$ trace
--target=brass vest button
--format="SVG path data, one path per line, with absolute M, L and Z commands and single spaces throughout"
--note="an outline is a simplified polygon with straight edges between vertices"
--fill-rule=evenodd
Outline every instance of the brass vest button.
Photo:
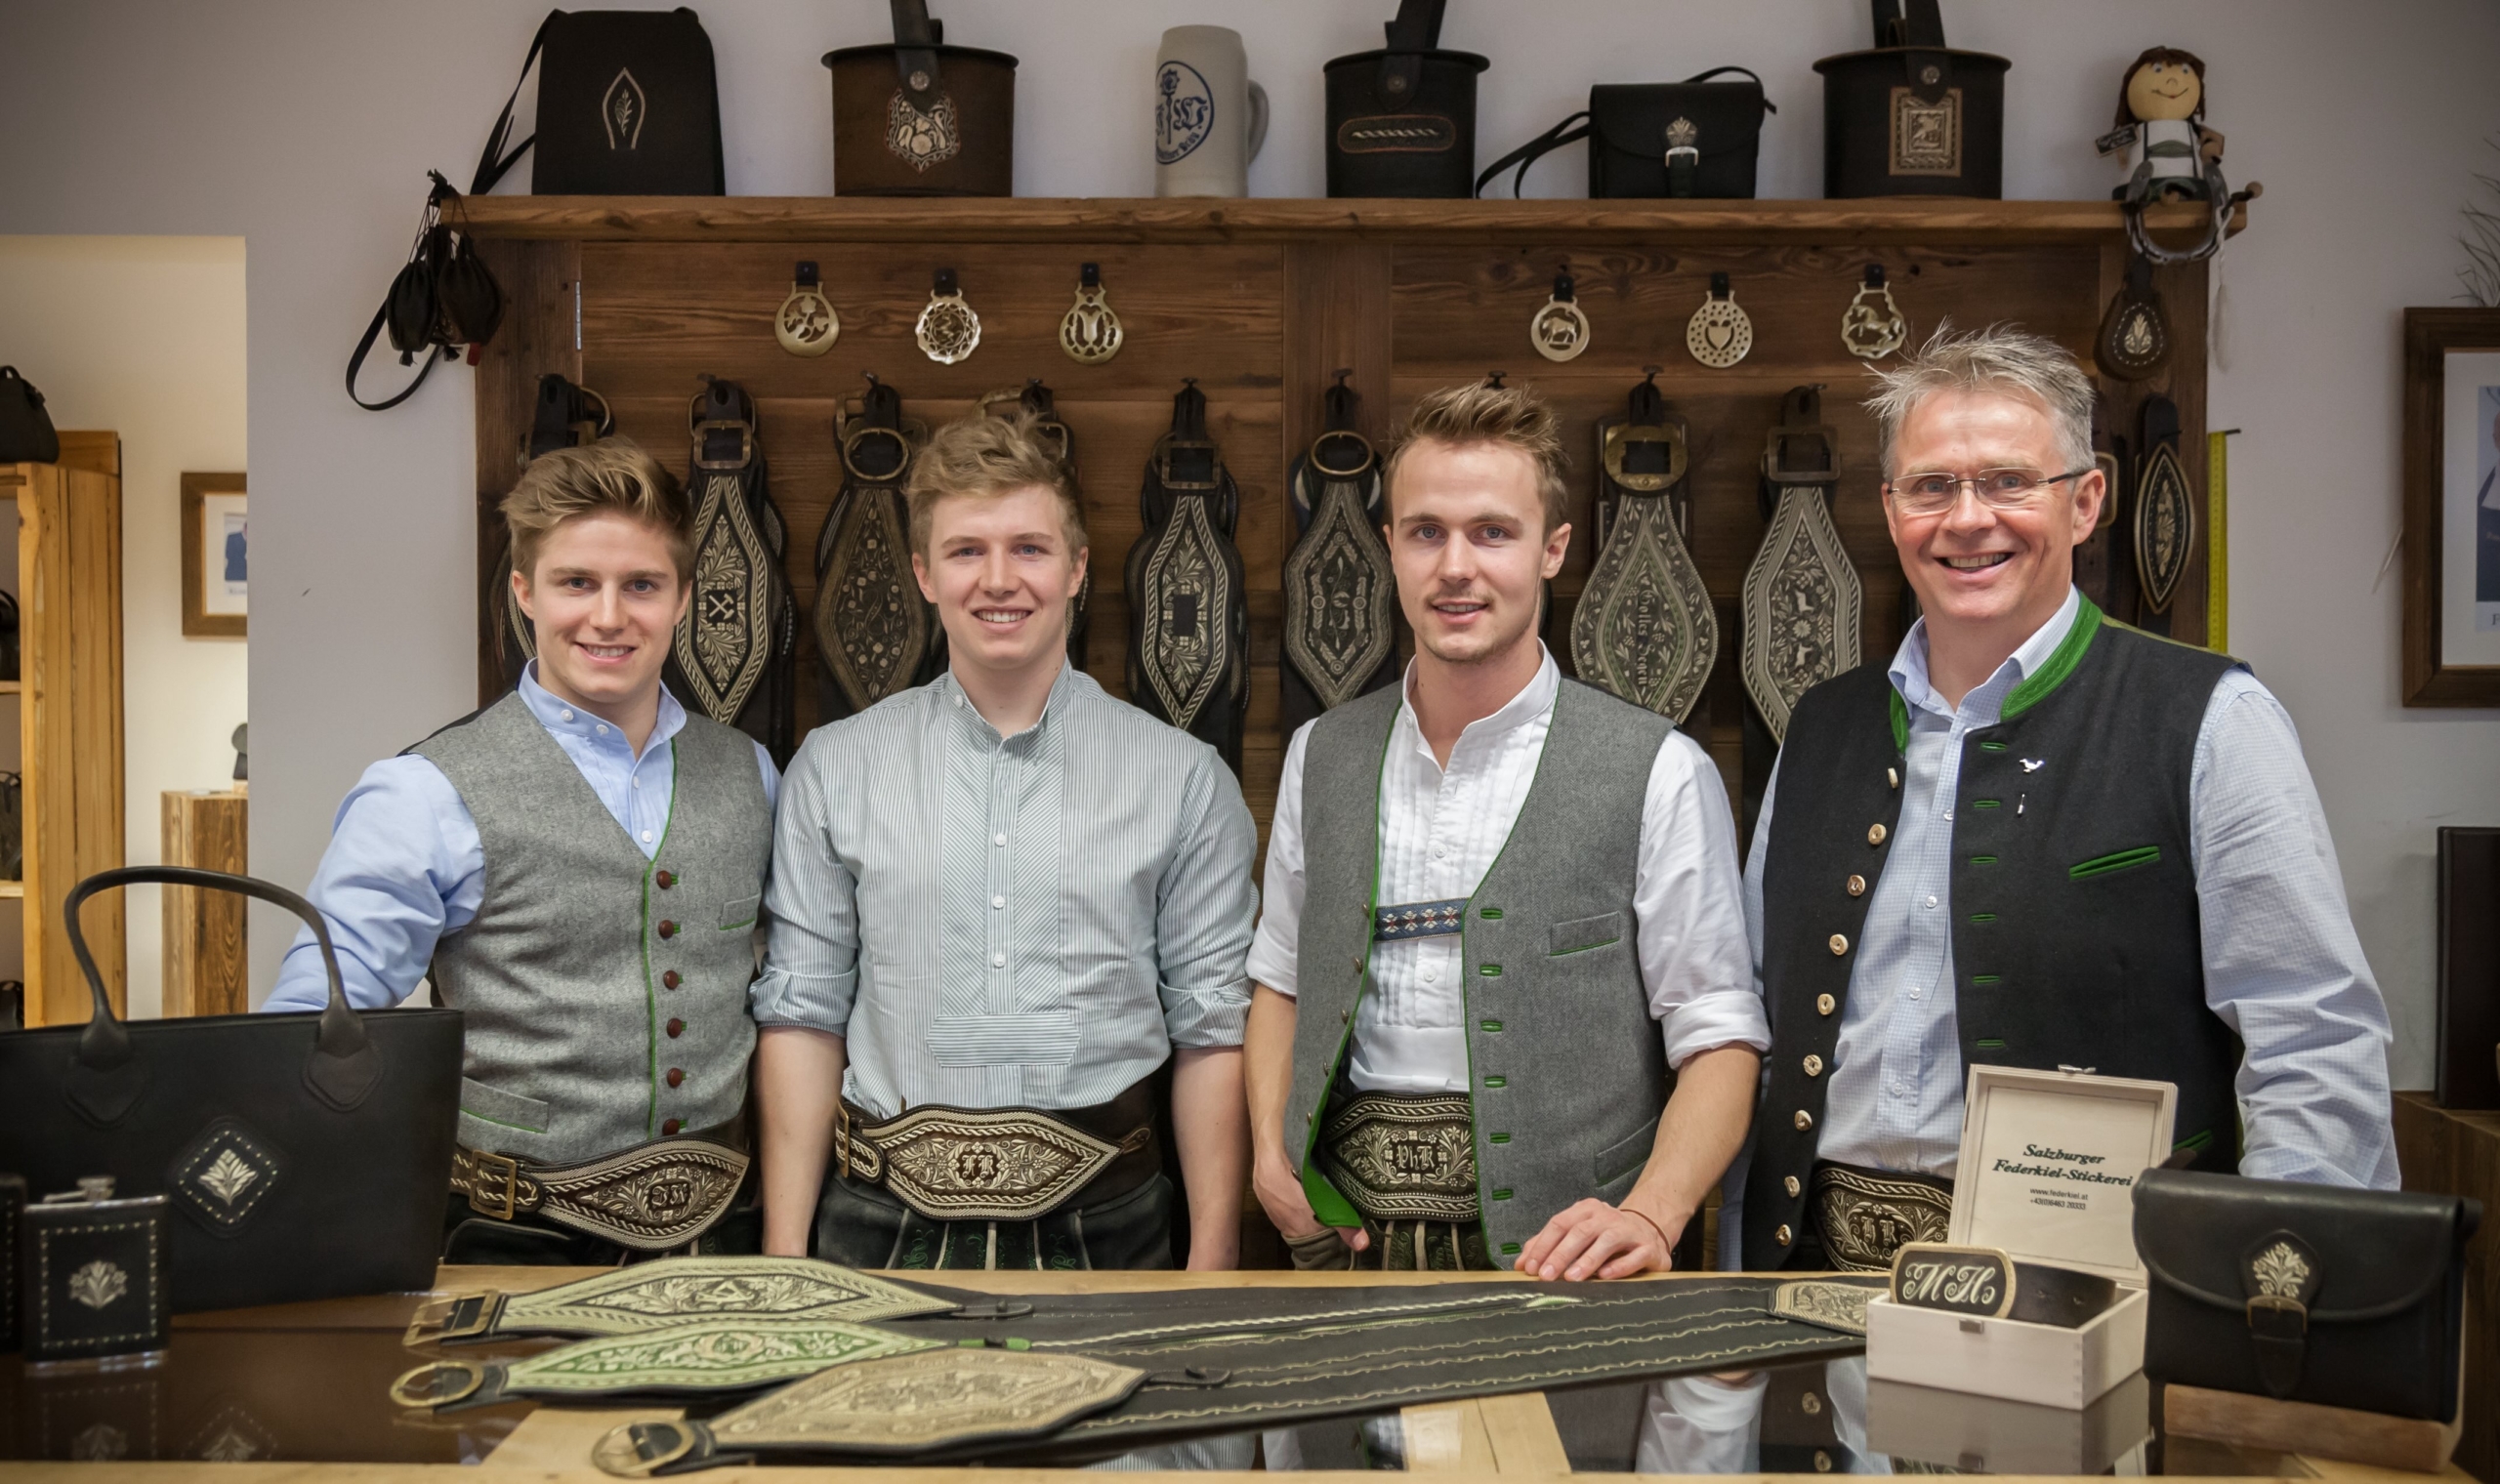
M 1896 768 L 1887 767 L 1888 786 L 1896 789 L 1899 785 L 1899 774 Z
M 1793 1235 L 1790 1225 L 1782 1224 L 1775 1229 L 1773 1234 L 1775 1242 L 1782 1247 L 1786 1247 L 1792 1244 Z
M 1359 975 L 1365 970 L 1365 961 L 1361 956 L 1356 956 L 1352 961 L 1355 972 Z
M 671 872 L 667 870 L 662 870 L 656 873 L 654 880 L 657 886 L 661 889 L 671 889 L 676 883 L 678 878 Z
M 1885 826 L 1879 822 L 1870 826 L 1867 832 L 1867 841 L 1870 845 L 1881 845 L 1889 835 Z
M 1795 1129 L 1801 1132 L 1807 1132 L 1812 1130 L 1813 1126 L 1813 1117 L 1809 1111 L 1801 1109 L 1795 1112 L 1793 1119 Z
M 1809 1390 L 1801 1395 L 1801 1409 L 1807 1416 L 1819 1416 L 1824 1408 L 1819 1396 Z
M 1816 1007 L 1818 1013 L 1825 1015 L 1833 1013 L 1836 1008 L 1835 998 L 1827 993 L 1817 996 Z
M 1804 1072 L 1811 1078 L 1819 1076 L 1824 1068 L 1823 1059 L 1817 1054 L 1809 1053 L 1803 1060 Z
M 1783 1184 L 1785 1194 L 1791 1198 L 1796 1198 L 1801 1194 L 1802 1188 L 1800 1180 L 1795 1175 L 1784 1177 Z
M 1341 1010 L 1341 1024 L 1350 1023 L 1351 1015 L 1350 1010 Z
M 678 926 L 672 920 L 661 920 L 656 927 L 657 934 L 664 939 L 673 937 L 678 929 Z
M 673 1017 L 666 1023 L 666 1034 L 674 1040 L 682 1035 L 686 1022 L 682 1019 Z
M 1849 940 L 1844 934 L 1834 933 L 1828 940 L 1829 950 L 1836 956 L 1841 956 L 1847 954 L 1849 947 Z
M 682 1086 L 685 1074 L 681 1068 L 670 1068 L 666 1075 L 666 1081 L 668 1086 L 673 1089 Z
M 661 978 L 664 988 L 671 990 L 678 988 L 682 981 L 679 972 L 673 969 L 663 971 Z
M 1817 1472 L 1830 1472 L 1833 1466 L 1833 1462 L 1829 1453 L 1824 1450 L 1817 1449 L 1813 1456 L 1813 1463 Z
M 1848 894 L 1853 897 L 1862 896 L 1868 885 L 1862 875 L 1853 874 L 1846 879 L 1845 887 Z
M 660 1128 L 663 1135 L 672 1136 L 680 1133 L 683 1128 L 683 1123 L 681 1119 L 672 1117 L 664 1121 Z

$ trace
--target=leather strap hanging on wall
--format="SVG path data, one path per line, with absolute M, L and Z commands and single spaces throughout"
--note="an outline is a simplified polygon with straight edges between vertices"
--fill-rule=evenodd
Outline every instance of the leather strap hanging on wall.
M 1688 519 L 1688 496 L 1681 489 L 1687 470 L 1687 423 L 1668 411 L 1651 366 L 1647 378 L 1631 391 L 1627 416 L 1602 420 L 1598 429 L 1600 474 L 1594 522 L 1600 549 L 1572 621 L 1571 647 L 1578 678 L 1681 723 L 1696 703 L 1716 658 L 1719 629 L 1709 594 L 1685 543 L 1683 528 Z
M 1745 687 L 1774 742 L 1783 741 L 1789 716 L 1806 689 L 1855 666 L 1859 662 L 1862 589 L 1832 521 L 1829 503 L 1836 478 L 1837 451 L 1832 428 L 1822 425 L 1818 385 L 1796 387 L 1783 397 L 1781 421 L 1770 433 L 1763 463 L 1763 498 L 1772 505 L 1767 531 L 1743 584 L 1741 669 Z
M 1035 430 L 1055 446 L 1059 462 L 1065 471 L 1071 486 L 1077 489 L 1080 512 L 1082 497 L 1073 432 L 1057 414 L 1054 393 L 1039 378 L 1030 378 L 1021 390 L 991 392 L 980 401 L 984 411 L 996 416 L 1003 405 L 1014 410 L 1004 415 L 1030 415 L 1035 421 Z M 1067 652 L 1073 666 L 1084 669 L 1094 585 L 1090 564 L 1087 573 L 1070 604 Z M 938 640 L 942 653 L 944 639 L 941 632 Z
M 689 411 L 691 446 L 688 495 L 695 513 L 694 576 L 689 608 L 676 630 L 665 680 L 681 700 L 714 721 L 747 731 L 785 765 L 793 746 L 796 627 L 795 604 L 781 571 L 786 528 L 771 497 L 754 404 L 738 384 L 706 376 L 707 388 L 692 399 Z
M 1190 378 L 1175 397 L 1171 432 L 1158 440 L 1146 466 L 1140 498 L 1145 529 L 1130 550 L 1124 576 L 1130 610 L 1127 684 L 1131 703 L 1215 746 L 1238 773 L 1247 705 L 1247 610 L 1242 559 L 1232 541 L 1240 502 L 1235 481 L 1206 431 L 1206 398 Z
M 1319 713 L 1396 680 L 1395 578 L 1379 528 L 1384 515 L 1382 483 L 1376 451 L 1354 427 L 1355 395 L 1343 370 L 1325 396 L 1324 429 L 1293 463 L 1288 481 L 1300 537 L 1282 566 L 1284 596 L 1282 730 L 1286 736 Z
M 559 449 L 585 445 L 613 434 L 613 419 L 606 403 L 597 392 L 575 385 L 560 374 L 550 372 L 539 377 L 532 423 L 519 449 L 519 461 L 524 468 L 530 460 Z M 508 688 L 517 684 L 521 669 L 536 656 L 534 626 L 522 609 L 509 580 L 513 562 L 512 539 L 507 534 L 500 562 L 499 598 L 495 606 L 503 621 L 496 628 L 498 652 Z
M 846 479 L 820 534 L 814 556 L 817 586 L 812 622 L 828 684 L 822 688 L 820 710 L 826 721 L 848 717 L 932 678 L 940 648 L 936 615 L 921 595 L 910 564 L 909 519 L 903 485 L 919 439 L 901 416 L 899 392 L 871 374 L 860 413 L 837 422 L 836 433 Z
M 2142 466 L 2136 482 L 2133 530 L 2135 561 L 2147 613 L 2166 615 L 2187 570 L 2194 540 L 2194 501 L 2179 453 L 2181 432 L 2178 408 L 2170 398 L 2155 393 L 2145 401 L 2142 411 Z

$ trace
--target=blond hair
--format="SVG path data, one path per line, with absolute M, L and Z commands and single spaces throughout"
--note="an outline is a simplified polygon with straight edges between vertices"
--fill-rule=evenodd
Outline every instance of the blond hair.
M 1038 486 L 1051 492 L 1060 507 L 1062 531 L 1071 556 L 1088 545 L 1080 501 L 1072 478 L 1052 441 L 1037 430 L 1040 419 L 1028 412 L 1005 419 L 977 412 L 939 428 L 914 459 L 906 483 L 912 550 L 927 556 L 933 536 L 934 511 L 938 501 L 956 496 L 997 499 Z
M 1491 443 L 1516 449 L 1528 456 L 1533 465 L 1547 533 L 1562 524 L 1565 516 L 1565 467 L 1558 417 L 1543 399 L 1524 387 L 1500 387 L 1479 383 L 1439 390 L 1419 399 L 1395 436 L 1383 468 L 1385 485 L 1393 502 L 1396 472 L 1408 453 L 1420 443 L 1433 442 L 1456 447 Z
M 1946 320 L 1919 350 L 1891 368 L 1874 372 L 1880 391 L 1864 404 L 1879 426 L 1881 466 L 1891 479 L 1894 449 L 1909 415 L 1929 396 L 1947 391 L 1988 392 L 2038 401 L 2056 425 L 2060 458 L 2067 470 L 2090 469 L 2094 464 L 2091 431 L 2096 390 L 2072 353 L 2053 341 L 1999 325 L 1958 334 Z
M 655 530 L 664 539 L 681 582 L 690 582 L 693 559 L 693 512 L 677 478 L 636 444 L 624 438 L 607 438 L 584 446 L 555 450 L 532 460 L 499 507 L 512 539 L 514 567 L 527 579 L 533 573 L 539 549 L 548 533 L 567 520 L 607 512 L 617 513 Z

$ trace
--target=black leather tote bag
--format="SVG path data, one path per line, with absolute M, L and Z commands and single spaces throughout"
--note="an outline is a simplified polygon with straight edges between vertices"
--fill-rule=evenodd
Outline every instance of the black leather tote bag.
M 101 872 L 77 884 L 64 906 L 69 940 L 90 986 L 95 1010 L 88 1024 L 0 1033 L 0 1168 L 24 1175 L 31 1198 L 74 1189 L 80 1176 L 112 1175 L 118 1195 L 167 1194 L 172 1208 L 172 1307 L 182 1312 L 428 1288 L 442 1239 L 461 1072 L 462 1013 L 448 1009 L 357 1013 L 347 1002 L 325 924 L 302 896 L 258 879 L 184 867 L 133 867 Z M 81 903 L 99 890 L 144 882 L 235 891 L 284 906 L 314 927 L 329 978 L 329 1003 L 319 1013 L 231 1015 L 126 1023 L 116 1018 L 77 922 Z
M 2480 1222 L 2480 1203 L 2463 1197 L 2344 1188 L 2157 1169 L 2146 1172 L 2133 1192 L 2135 1241 L 2150 1281 L 2145 1372 L 2153 1381 L 2448 1422 L 2458 1409 L 2466 1244 Z
M 1588 141 L 1589 195 L 1592 199 L 1661 198 L 1754 198 L 1763 117 L 1777 110 L 1767 99 L 1760 78 L 1749 69 L 1732 65 L 1712 68 L 1681 82 L 1593 85 L 1586 107 L 1487 167 L 1475 182 L 1479 196 L 1504 171 L 1517 167 L 1513 186 L 1516 198 L 1527 169 L 1547 152 L 1584 139 Z M 1744 81 L 1715 81 L 1726 73 L 1742 73 Z
M 648 195 L 720 195 L 726 193 L 717 76 L 711 44 L 694 11 L 681 7 L 673 11 L 550 12 L 533 41 L 521 71 L 524 79 L 533 62 L 541 68 L 534 134 L 507 150 L 520 81 L 486 142 L 470 193 L 485 194 L 534 143 L 531 191 L 536 194 Z

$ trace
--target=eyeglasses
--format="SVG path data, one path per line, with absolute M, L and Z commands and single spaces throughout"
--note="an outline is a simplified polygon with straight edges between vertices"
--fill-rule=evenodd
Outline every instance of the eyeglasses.
M 2035 471 L 2023 469 L 1993 469 L 1968 476 L 1939 473 L 1919 474 L 1887 483 L 1884 489 L 1899 513 L 1915 516 L 1938 515 L 1955 507 L 1965 486 L 1984 506 L 1997 511 L 2024 510 L 2038 503 L 2047 487 L 2094 472 L 2090 466 L 2062 474 L 2044 476 Z

